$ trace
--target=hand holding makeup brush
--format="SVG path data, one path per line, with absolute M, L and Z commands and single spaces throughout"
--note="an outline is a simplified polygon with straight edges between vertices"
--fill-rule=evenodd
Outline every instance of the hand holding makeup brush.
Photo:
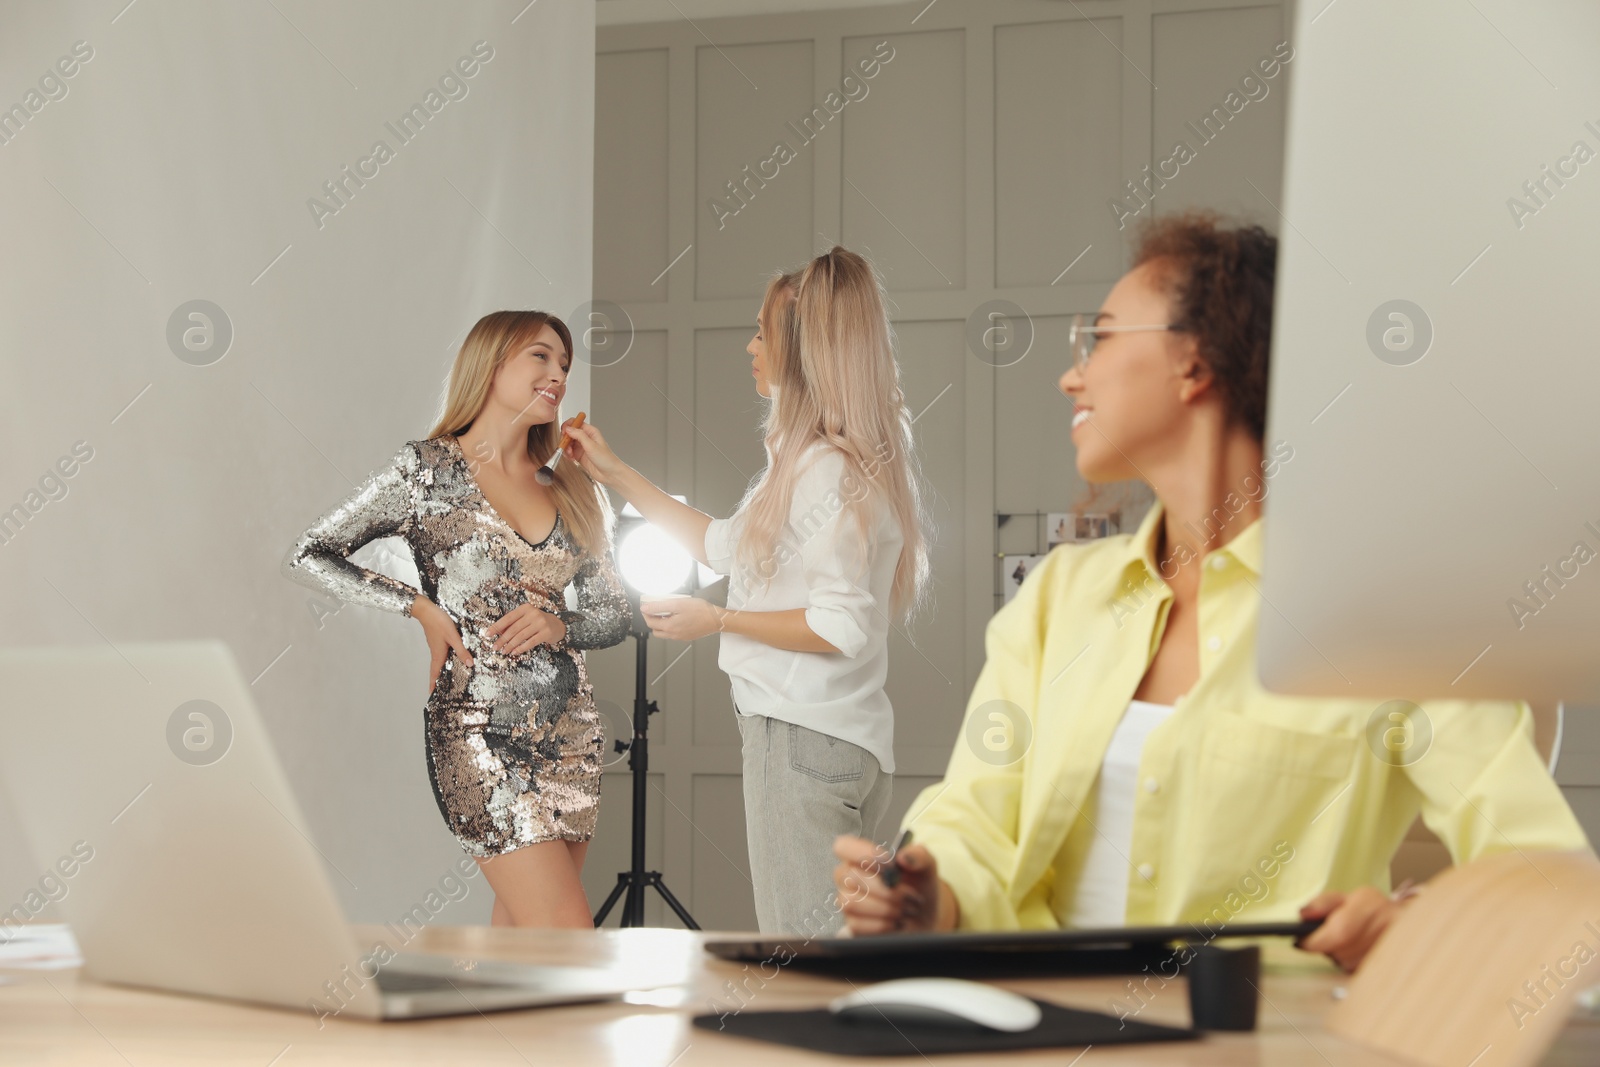
M 598 429 L 591 423 L 579 423 L 575 420 L 564 429 L 567 442 L 565 454 L 580 465 L 594 480 L 611 488 L 631 470 L 611 449 Z

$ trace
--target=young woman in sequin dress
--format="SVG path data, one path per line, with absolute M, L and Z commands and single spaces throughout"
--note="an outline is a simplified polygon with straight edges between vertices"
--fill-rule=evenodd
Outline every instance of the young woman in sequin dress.
M 408 615 L 423 627 L 432 657 L 424 721 L 430 781 L 442 815 L 464 849 L 478 860 L 495 894 L 495 925 L 588 927 L 592 924 L 579 876 L 597 815 L 602 765 L 602 728 L 582 650 L 617 644 L 628 633 L 629 607 L 611 558 L 611 509 L 603 492 L 575 462 L 557 465 L 554 485 L 539 486 L 534 473 L 555 450 L 572 342 L 564 322 L 543 312 L 500 311 L 481 318 L 466 338 L 452 367 L 443 415 L 426 440 L 407 442 L 388 465 L 308 529 L 284 561 L 285 574 L 336 598 Z M 373 539 L 397 536 L 407 541 L 420 574 L 421 590 L 348 561 L 349 555 Z M 567 610 L 563 594 L 570 584 L 576 592 L 577 609 Z

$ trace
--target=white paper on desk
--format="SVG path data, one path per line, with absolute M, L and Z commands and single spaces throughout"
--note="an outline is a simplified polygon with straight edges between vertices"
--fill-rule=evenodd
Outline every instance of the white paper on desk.
M 0 933 L 0 968 L 35 969 L 67 969 L 82 966 L 82 959 L 75 939 L 68 924 L 31 924 L 26 926 L 10 928 L 9 936 Z

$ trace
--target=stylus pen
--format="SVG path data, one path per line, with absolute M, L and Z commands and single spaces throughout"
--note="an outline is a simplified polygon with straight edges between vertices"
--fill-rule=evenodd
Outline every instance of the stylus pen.
M 912 840 L 912 831 L 908 828 L 903 830 L 897 839 L 885 864 L 880 872 L 880 876 L 885 884 L 891 888 L 895 887 L 900 879 L 901 872 L 896 862 L 898 855 Z

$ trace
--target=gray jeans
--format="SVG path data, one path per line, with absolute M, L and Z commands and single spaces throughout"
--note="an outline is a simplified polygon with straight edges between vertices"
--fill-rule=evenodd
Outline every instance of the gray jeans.
M 742 737 L 743 785 L 750 864 L 759 930 L 764 935 L 818 936 L 837 932 L 844 923 L 835 895 L 833 843 L 838 835 L 872 837 L 890 802 L 893 775 L 883 772 L 875 756 L 856 745 L 792 723 L 759 715 L 736 715 Z

